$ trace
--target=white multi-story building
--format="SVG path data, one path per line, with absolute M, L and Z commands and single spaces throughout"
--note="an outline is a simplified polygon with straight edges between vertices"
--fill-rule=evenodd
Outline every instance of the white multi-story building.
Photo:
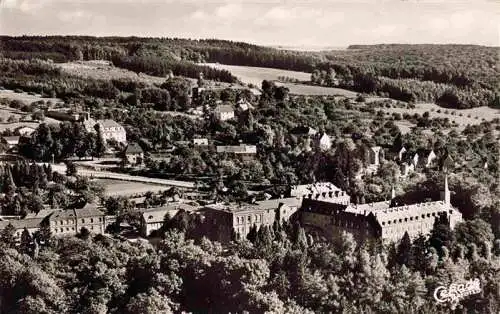
M 106 141 L 110 140 L 114 140 L 120 143 L 126 143 L 127 141 L 126 132 L 124 127 L 113 120 L 108 119 L 102 120 L 95 120 L 87 116 L 83 122 L 87 132 L 94 133 L 96 132 L 95 125 L 99 125 L 100 130 L 104 140 Z

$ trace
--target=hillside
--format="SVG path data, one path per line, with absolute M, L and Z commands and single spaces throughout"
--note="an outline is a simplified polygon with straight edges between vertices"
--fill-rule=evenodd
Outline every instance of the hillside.
M 47 37 L 12 37 L 2 36 L 0 40 L 1 56 L 17 59 L 29 59 L 38 58 L 61 62 L 102 59 L 112 61 L 115 66 L 148 75 L 164 77 L 173 74 L 196 79 L 201 71 L 206 79 L 234 83 L 238 79 L 227 70 L 204 66 L 198 63 L 217 63 L 233 65 L 271 68 L 312 73 L 312 84 L 333 87 L 340 87 L 363 93 L 373 94 L 411 102 L 437 102 L 440 106 L 460 109 L 484 106 L 498 107 L 500 103 L 498 92 L 500 74 L 497 65 L 499 61 L 499 48 L 468 45 L 354 45 L 345 50 L 314 52 L 305 52 L 284 50 L 238 42 L 211 39 L 198 40 L 167 38 L 51 36 Z

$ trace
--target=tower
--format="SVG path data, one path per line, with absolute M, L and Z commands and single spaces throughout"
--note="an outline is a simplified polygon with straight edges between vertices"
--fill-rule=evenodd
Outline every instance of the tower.
M 445 176 L 444 189 L 441 193 L 441 197 L 442 201 L 444 201 L 445 204 L 450 205 L 450 192 L 448 184 L 448 179 L 447 174 L 445 171 Z

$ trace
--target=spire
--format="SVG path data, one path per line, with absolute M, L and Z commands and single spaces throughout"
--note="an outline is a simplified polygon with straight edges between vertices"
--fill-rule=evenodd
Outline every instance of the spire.
M 443 201 L 446 202 L 444 203 L 449 205 L 450 203 L 450 193 L 448 183 L 448 178 L 446 172 L 445 174 L 444 190 L 443 193 Z

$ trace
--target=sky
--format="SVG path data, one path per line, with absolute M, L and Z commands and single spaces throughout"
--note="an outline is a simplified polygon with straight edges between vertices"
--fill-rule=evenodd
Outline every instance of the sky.
M 27 0 L 0 0 L 0 35 L 74 35 L 214 38 L 241 41 L 264 45 L 272 45 L 318 47 L 343 47 L 354 44 L 401 43 L 449 43 L 500 46 L 500 0 L 231 0 Z

